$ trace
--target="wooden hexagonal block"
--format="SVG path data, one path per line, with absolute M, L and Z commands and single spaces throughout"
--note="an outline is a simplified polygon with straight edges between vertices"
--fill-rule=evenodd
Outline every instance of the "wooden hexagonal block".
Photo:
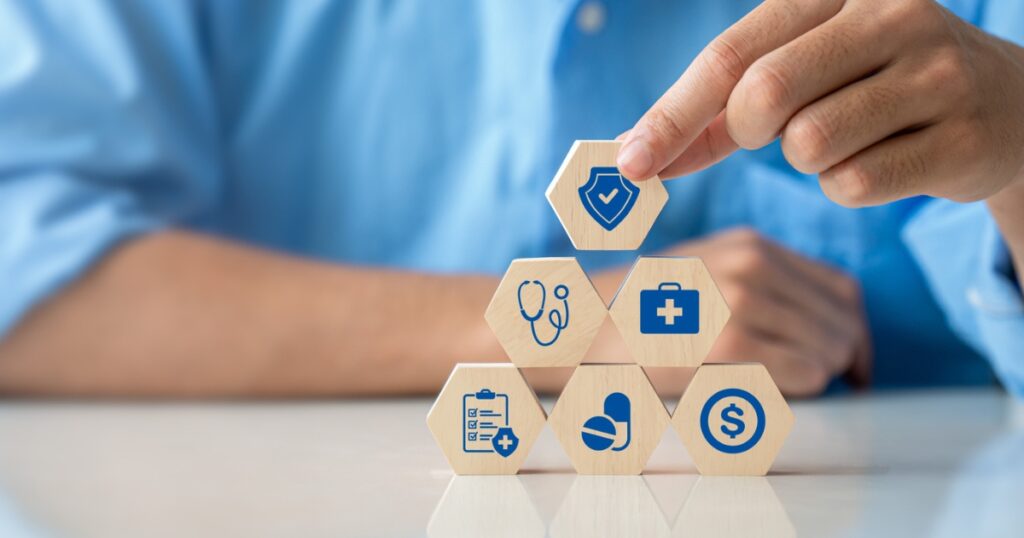
M 510 364 L 460 364 L 456 366 L 427 416 L 428 426 L 455 473 L 460 475 L 513 474 L 517 472 L 545 423 L 545 413 L 536 396 L 516 367 Z
M 486 320 L 513 363 L 520 367 L 549 367 L 578 365 L 597 334 L 607 314 L 607 308 L 575 258 L 536 258 L 514 260 L 499 285 L 485 313 Z
M 656 175 L 642 182 L 632 182 L 621 175 L 616 167 L 616 157 L 622 142 L 612 141 L 575 141 L 547 190 L 546 196 L 574 245 L 578 250 L 634 250 L 639 248 L 668 199 L 668 193 Z
M 639 257 L 615 297 L 609 310 L 612 319 L 636 361 L 643 366 L 669 366 L 692 367 L 702 363 L 730 316 L 729 308 L 702 261 L 694 257 Z
M 733 363 L 729 364 L 707 364 L 699 368 L 682 396 L 672 418 L 672 422 L 699 471 L 706 475 L 766 475 L 792 428 L 794 420 L 793 414 L 765 367 L 759 363 Z
M 639 475 L 664 432 L 669 420 L 668 413 L 643 370 L 637 365 L 611 364 L 578 366 L 566 385 L 550 416 L 551 427 L 579 474 Z

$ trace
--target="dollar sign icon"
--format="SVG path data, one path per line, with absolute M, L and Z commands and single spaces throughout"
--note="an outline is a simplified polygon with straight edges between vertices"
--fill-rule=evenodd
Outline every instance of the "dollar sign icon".
M 751 393 L 742 389 L 733 387 L 720 390 L 712 395 L 704 404 L 700 416 L 699 422 L 702 434 L 709 445 L 720 452 L 727 454 L 740 454 L 756 446 L 763 436 L 766 426 L 765 411 L 760 401 Z M 745 413 L 744 409 L 738 406 L 735 401 L 731 401 L 718 413 L 725 424 L 720 425 L 719 432 L 711 429 L 711 416 L 712 410 L 718 403 L 727 398 L 738 398 L 746 402 L 749 406 L 753 416 L 744 417 Z M 737 436 L 745 432 L 748 427 L 754 430 L 749 437 L 740 442 L 736 443 Z M 727 435 L 729 439 L 715 437 L 722 434 Z
M 730 436 L 731 439 L 735 439 L 737 435 L 741 434 L 745 431 L 746 427 L 745 423 L 735 415 L 742 416 L 745 412 L 734 403 L 731 403 L 721 411 L 721 419 L 734 427 L 732 429 L 723 424 L 720 428 L 723 433 Z

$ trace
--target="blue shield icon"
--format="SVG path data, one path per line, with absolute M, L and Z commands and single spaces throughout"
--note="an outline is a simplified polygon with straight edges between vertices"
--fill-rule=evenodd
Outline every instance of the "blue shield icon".
M 513 453 L 517 449 L 519 442 L 519 438 L 517 438 L 510 427 L 500 427 L 492 438 L 492 444 L 495 452 L 501 456 L 506 458 Z
M 617 168 L 613 167 L 592 167 L 588 181 L 578 189 L 581 201 L 588 214 L 601 226 L 609 231 L 617 227 L 629 214 L 635 204 L 639 194 L 639 188 L 632 182 L 622 177 Z

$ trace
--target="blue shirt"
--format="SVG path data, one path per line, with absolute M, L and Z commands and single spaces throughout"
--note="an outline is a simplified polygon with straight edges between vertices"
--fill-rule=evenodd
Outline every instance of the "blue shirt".
M 637 253 L 575 253 L 542 194 L 574 139 L 609 139 L 633 124 L 710 40 L 754 6 L 752 1 L 706 2 L 519 0 L 513 2 L 201 1 L 0 0 L 0 334 L 10 330 L 29 309 L 79 276 L 121 240 L 168 226 L 191 228 L 293 253 L 339 262 L 403 267 L 436 272 L 503 272 L 514 257 L 578 255 L 589 270 L 633 260 Z M 840 207 L 825 199 L 814 177 L 798 174 L 784 161 L 777 144 L 756 152 L 740 152 L 709 170 L 667 184 L 671 199 L 642 247 L 646 253 L 720 229 L 746 224 L 806 255 L 847 269 L 863 282 L 876 352 L 876 380 L 880 385 L 992 383 L 990 364 L 1012 390 L 1024 394 L 1024 312 L 1002 240 L 983 204 L 962 205 L 922 198 L 857 211 Z M 1011 0 L 949 2 L 957 14 L 995 33 L 1021 42 L 1024 6 Z

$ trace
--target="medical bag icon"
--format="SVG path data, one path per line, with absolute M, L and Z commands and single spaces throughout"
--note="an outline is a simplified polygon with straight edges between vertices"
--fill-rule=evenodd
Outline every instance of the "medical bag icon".
M 633 183 L 623 177 L 616 167 L 592 167 L 587 183 L 578 188 L 580 199 L 587 213 L 601 226 L 609 231 L 613 230 L 629 215 L 639 196 L 640 189 Z
M 640 332 L 644 334 L 697 334 L 699 330 L 699 292 L 695 290 L 689 290 L 683 289 L 681 284 L 673 282 L 663 282 L 656 289 L 640 290 Z
M 603 415 L 594 416 L 583 423 L 581 430 L 581 436 L 585 445 L 593 451 L 602 451 L 610 449 L 617 452 L 626 449 L 631 443 L 631 403 L 627 395 L 619 392 L 608 394 L 604 401 Z
M 503 457 L 507 457 L 515 451 L 520 441 L 509 426 L 508 411 L 508 394 L 496 393 L 489 389 L 484 388 L 477 392 L 464 394 L 462 419 L 463 433 L 463 451 L 469 453 L 496 453 Z

